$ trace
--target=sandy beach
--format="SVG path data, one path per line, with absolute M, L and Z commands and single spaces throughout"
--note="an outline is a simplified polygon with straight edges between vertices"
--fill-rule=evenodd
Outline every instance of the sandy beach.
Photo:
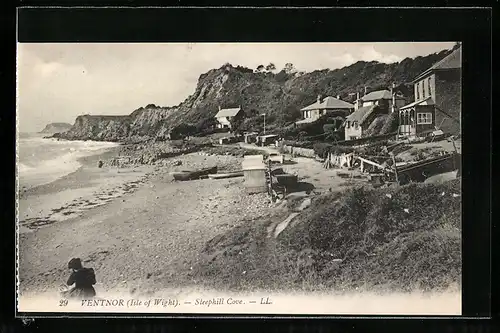
M 85 264 L 96 269 L 98 282 L 96 286 L 98 293 L 125 287 L 129 290 L 155 288 L 148 283 L 151 277 L 173 274 L 198 253 L 205 243 L 220 232 L 232 227 L 243 219 L 258 218 L 267 212 L 251 208 L 270 205 L 266 194 L 248 196 L 241 185 L 243 178 L 214 180 L 206 179 L 184 182 L 173 182 L 170 172 L 195 166 L 233 164 L 236 168 L 241 160 L 232 156 L 205 156 L 194 153 L 174 158 L 183 164 L 177 167 L 144 165 L 127 168 L 97 168 L 96 161 L 104 157 L 96 155 L 86 160 L 86 166 L 54 183 L 27 191 L 21 196 L 19 204 L 20 218 L 20 292 L 29 294 L 53 290 L 57 293 L 57 287 L 65 282 L 67 273 L 66 264 L 71 257 L 81 257 Z M 48 201 L 46 197 L 62 189 L 61 195 Z M 58 203 L 62 208 L 48 210 Z

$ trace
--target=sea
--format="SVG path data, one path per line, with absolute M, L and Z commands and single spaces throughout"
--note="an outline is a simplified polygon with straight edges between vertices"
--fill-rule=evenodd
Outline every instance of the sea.
M 51 138 L 43 138 L 49 134 L 43 133 L 19 133 L 17 149 L 17 167 L 20 188 L 24 187 L 29 188 L 53 182 L 79 169 L 82 165 L 79 161 L 80 158 L 96 154 L 103 149 L 114 147 L 118 143 L 89 141 L 71 141 L 59 140 Z

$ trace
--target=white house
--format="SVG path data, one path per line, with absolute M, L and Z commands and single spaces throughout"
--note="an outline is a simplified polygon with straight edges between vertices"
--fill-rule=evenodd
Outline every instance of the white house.
M 239 115 L 241 111 L 240 107 L 236 108 L 232 108 L 222 109 L 219 106 L 219 111 L 216 115 L 215 117 L 218 123 L 216 128 L 226 128 L 231 129 L 231 120 L 235 117 Z
M 336 98 L 329 96 L 322 99 L 321 96 L 318 96 L 317 101 L 310 105 L 301 109 L 303 115 L 303 119 L 296 122 L 296 124 L 301 124 L 314 122 L 324 115 L 339 111 L 345 116 L 349 115 L 350 113 L 354 111 L 354 105 L 345 101 L 340 100 L 339 96 Z

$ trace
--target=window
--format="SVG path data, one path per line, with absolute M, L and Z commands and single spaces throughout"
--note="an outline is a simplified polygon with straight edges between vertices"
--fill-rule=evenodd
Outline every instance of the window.
M 432 113 L 417 113 L 417 124 L 432 124 Z
M 358 122 L 354 121 L 356 122 L 353 122 L 354 129 L 356 129 L 357 131 L 358 127 Z
M 429 77 L 428 80 L 428 93 L 430 97 L 432 95 L 431 84 L 431 77 Z
M 350 128 L 350 122 L 348 121 L 346 121 L 346 128 Z
M 419 89 L 420 83 L 417 83 L 415 87 L 416 87 L 416 100 L 419 100 L 420 98 L 420 93 Z

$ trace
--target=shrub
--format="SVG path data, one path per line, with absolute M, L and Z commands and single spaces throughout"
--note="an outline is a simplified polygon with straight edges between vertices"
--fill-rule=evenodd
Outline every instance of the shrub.
M 316 155 L 322 158 L 326 158 L 327 154 L 331 151 L 332 147 L 332 145 L 328 143 L 317 143 L 315 144 L 314 144 L 313 148 Z
M 381 128 L 379 132 L 380 135 L 388 134 L 397 131 L 399 124 L 399 116 L 398 112 L 393 112 L 388 115 L 385 119 L 385 121 Z
M 197 130 L 196 126 L 188 124 L 181 124 L 179 125 L 174 127 L 170 132 L 170 136 L 172 140 L 180 139 L 185 137 L 188 136 L 196 134 Z

